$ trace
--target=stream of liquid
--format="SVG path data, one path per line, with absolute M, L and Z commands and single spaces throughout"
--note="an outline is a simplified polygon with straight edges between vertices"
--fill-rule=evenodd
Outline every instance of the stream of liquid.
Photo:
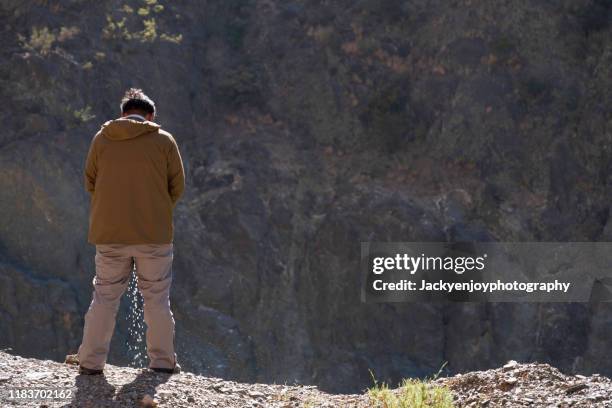
M 142 368 L 146 366 L 146 353 L 145 328 L 143 306 L 143 299 L 137 287 L 137 278 L 136 274 L 135 263 L 133 263 L 131 275 L 127 291 L 127 295 L 129 300 L 128 325 L 128 355 L 132 357 L 129 366 L 137 368 Z

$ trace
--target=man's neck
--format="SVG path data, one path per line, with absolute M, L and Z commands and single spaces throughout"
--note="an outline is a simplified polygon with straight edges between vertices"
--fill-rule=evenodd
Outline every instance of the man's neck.
M 146 121 L 146 118 L 141 115 L 137 114 L 130 114 L 123 117 L 129 119 L 134 119 L 142 121 Z

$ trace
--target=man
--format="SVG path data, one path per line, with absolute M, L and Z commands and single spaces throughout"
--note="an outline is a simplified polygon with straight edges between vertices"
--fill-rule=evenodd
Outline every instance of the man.
M 91 198 L 88 241 L 96 246 L 93 300 L 85 316 L 83 339 L 76 356 L 67 356 L 67 362 L 78 363 L 80 374 L 101 374 L 106 361 L 120 299 L 127 287 L 133 265 L 135 265 L 139 288 L 144 300 L 144 319 L 147 326 L 146 342 L 150 368 L 158 372 L 175 373 L 180 372 L 174 349 L 174 320 L 170 307 L 169 294 L 172 277 L 173 243 L 173 210 L 185 187 L 183 163 L 175 139 L 155 122 L 155 103 L 139 89 L 132 88 L 127 91 L 121 102 L 121 118 L 105 122 L 92 140 L 86 160 L 84 181 Z

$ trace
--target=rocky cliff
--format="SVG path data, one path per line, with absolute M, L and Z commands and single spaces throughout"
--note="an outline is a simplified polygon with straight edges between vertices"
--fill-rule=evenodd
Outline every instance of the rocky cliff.
M 605 304 L 361 304 L 359 297 L 359 241 L 493 240 L 518 241 L 602 241 L 611 240 L 612 56 L 611 2 L 604 0 L 527 1 L 449 0 L 327 1 L 235 0 L 193 2 L 157 0 L 0 0 L 0 119 L 0 344 L 27 356 L 58 359 L 79 345 L 84 314 L 90 299 L 94 248 L 86 243 L 89 198 L 83 188 L 82 169 L 89 142 L 101 123 L 118 115 L 119 99 L 127 86 L 141 86 L 157 103 L 160 123 L 177 137 L 187 172 L 187 192 L 176 208 L 173 304 L 176 319 L 179 359 L 193 372 L 236 380 L 312 383 L 330 391 L 356 392 L 369 383 L 370 368 L 380 379 L 395 382 L 404 377 L 432 374 L 447 360 L 450 373 L 497 366 L 510 359 L 550 362 L 567 372 L 612 374 L 612 364 L 606 358 L 612 336 L 612 308 Z M 109 361 L 124 364 L 131 361 L 126 302 L 122 307 Z

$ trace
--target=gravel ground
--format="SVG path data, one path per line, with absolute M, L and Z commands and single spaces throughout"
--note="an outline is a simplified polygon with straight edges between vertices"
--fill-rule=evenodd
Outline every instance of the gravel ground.
M 577 375 L 564 375 L 558 370 L 546 364 L 521 364 L 511 361 L 502 368 L 484 371 L 477 371 L 451 377 L 438 379 L 434 383 L 447 385 L 455 395 L 457 407 L 556 407 L 560 408 L 573 407 L 597 408 L 602 407 L 612 407 L 612 381 L 608 378 L 596 374 L 588 377 Z
M 78 375 L 78 367 L 47 360 L 28 359 L 0 352 L 0 407 L 138 407 L 147 406 L 170 407 L 216 407 L 220 408 L 249 407 L 291 408 L 296 407 L 367 407 L 367 397 L 363 395 L 331 395 L 320 391 L 315 387 L 240 383 L 186 373 L 171 375 L 154 373 L 147 370 L 106 365 L 104 376 L 90 376 Z M 43 392 L 66 393 L 71 392 L 68 398 L 44 399 L 16 398 L 16 392 L 23 392 L 27 393 L 39 390 Z
M 76 366 L 46 360 L 28 359 L 0 352 L 0 407 L 165 407 L 216 407 L 220 408 L 247 407 L 258 408 L 329 407 L 352 407 L 361 408 L 370 406 L 367 395 L 333 395 L 319 391 L 316 387 L 241 383 L 187 373 L 172 375 L 153 373 L 147 370 L 106 365 L 104 376 L 80 376 Z M 435 380 L 433 384 L 446 385 L 454 392 L 456 408 L 471 407 L 575 407 L 612 408 L 612 380 L 596 374 L 588 377 L 565 375 L 547 364 L 521 364 L 510 362 L 501 368 L 485 371 L 478 371 Z M 40 398 L 40 393 L 47 393 L 56 398 Z M 39 399 L 28 397 L 34 392 L 39 392 Z

